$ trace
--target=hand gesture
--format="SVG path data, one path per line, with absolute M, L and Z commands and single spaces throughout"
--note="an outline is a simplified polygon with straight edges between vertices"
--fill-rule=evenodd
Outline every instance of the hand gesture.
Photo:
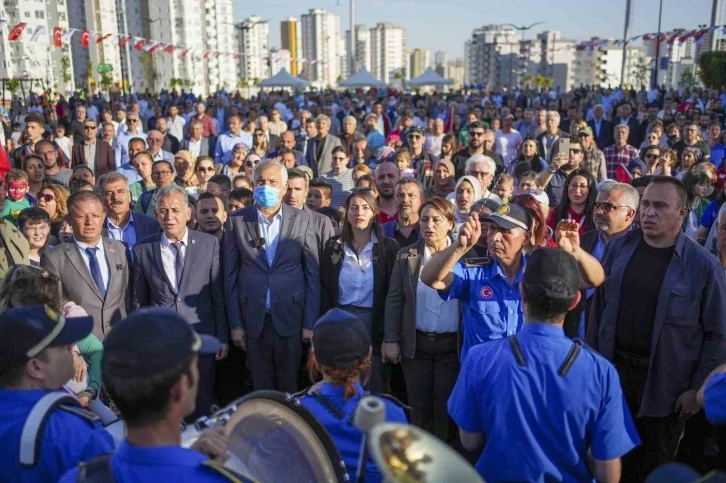
M 562 219 L 557 225 L 555 235 L 555 239 L 559 247 L 569 253 L 574 255 L 580 249 L 580 241 L 579 232 L 580 224 L 573 220 L 566 220 Z
M 697 400 L 697 392 L 691 389 L 680 395 L 675 404 L 674 411 L 679 412 L 678 420 L 682 423 L 699 411 L 700 407 Z
M 385 343 L 384 341 L 383 348 L 383 356 L 384 362 L 389 361 L 394 364 L 398 364 L 400 362 L 401 356 L 400 344 L 396 342 Z
M 229 347 L 227 343 L 222 343 L 216 355 L 216 360 L 221 360 L 227 357 Z
M 73 381 L 80 382 L 84 381 L 87 371 L 87 365 L 85 361 L 81 355 L 73 351 L 73 358 L 74 374 Z
M 246 350 L 246 335 L 244 330 L 240 328 L 231 329 L 230 335 L 233 344 L 234 344 L 238 347 L 242 348 L 242 349 Z
M 191 445 L 191 449 L 195 450 L 210 457 L 214 461 L 221 464 L 225 462 L 229 457 L 227 450 L 228 446 L 228 437 L 224 434 L 224 430 L 220 427 L 204 430 L 198 439 Z
M 563 166 L 569 162 L 569 153 L 566 153 L 562 152 L 564 153 L 559 153 L 552 157 L 551 166 L 555 169 L 559 169 Z
M 480 237 L 482 228 L 477 214 L 472 214 L 467 220 L 459 229 L 459 246 L 467 251 L 473 247 L 476 244 Z

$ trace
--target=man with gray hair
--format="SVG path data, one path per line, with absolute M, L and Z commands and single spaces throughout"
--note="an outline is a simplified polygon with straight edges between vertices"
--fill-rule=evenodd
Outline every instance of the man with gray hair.
M 547 112 L 546 119 L 546 130 L 537 136 L 538 151 L 540 156 L 547 162 L 550 163 L 552 158 L 553 146 L 561 136 L 568 136 L 568 134 L 560 130 L 560 114 L 556 111 L 552 110 Z
M 341 143 L 346 150 L 348 157 L 353 157 L 353 149 L 354 143 L 367 138 L 357 130 L 358 126 L 356 118 L 351 115 L 348 116 L 344 117 L 342 124 Z
M 317 136 L 307 140 L 306 157 L 307 165 L 311 167 L 313 171 L 314 177 L 318 177 L 320 173 L 326 173 L 332 169 L 332 151 L 334 147 L 341 146 L 341 140 L 337 137 L 330 134 L 331 119 L 326 115 L 321 114 L 316 119 Z
M 159 189 L 157 205 L 154 211 L 157 220 L 163 230 L 139 241 L 134 247 L 134 287 L 132 299 L 132 311 L 147 307 L 162 307 L 177 311 L 198 333 L 214 336 L 222 343 L 216 356 L 200 356 L 198 360 L 199 382 L 195 411 L 188 420 L 210 413 L 214 400 L 215 362 L 227 356 L 228 328 L 225 308 L 223 275 L 220 266 L 220 245 L 216 236 L 187 229 L 187 223 L 193 218 L 186 189 L 172 184 Z
M 602 185 L 598 193 L 597 200 L 593 206 L 594 223 L 597 229 L 584 233 L 580 238 L 580 247 L 599 261 L 601 261 L 607 244 L 612 240 L 621 237 L 632 229 L 639 201 L 639 196 L 637 190 L 628 184 L 616 182 L 607 182 Z M 595 291 L 591 289 L 583 292 L 583 296 L 578 306 L 567 315 L 564 327 L 567 335 L 584 339 L 591 297 Z
M 236 346 L 247 349 L 254 390 L 273 389 L 292 393 L 298 389 L 297 378 L 302 352 L 302 340 L 311 338 L 313 325 L 319 315 L 321 294 L 318 237 L 312 217 L 302 210 L 281 203 L 288 190 L 288 174 L 283 165 L 271 160 L 264 160 L 257 165 L 254 172 L 254 205 L 243 208 L 230 214 L 223 238 L 224 268 L 224 286 L 232 341 Z
M 102 236 L 121 242 L 126 246 L 129 256 L 133 256 L 133 248 L 137 241 L 160 231 L 159 223 L 153 218 L 140 213 L 131 213 L 131 195 L 129 189 L 128 179 L 122 173 L 112 172 L 103 176 L 97 181 L 96 190 L 103 201 L 106 215 L 102 232 Z
M 490 157 L 483 154 L 477 154 L 472 156 L 466 161 L 465 174 L 476 178 L 480 183 L 482 198 L 486 198 L 493 199 L 501 204 L 502 202 L 501 198 L 489 190 L 496 171 L 496 162 Z

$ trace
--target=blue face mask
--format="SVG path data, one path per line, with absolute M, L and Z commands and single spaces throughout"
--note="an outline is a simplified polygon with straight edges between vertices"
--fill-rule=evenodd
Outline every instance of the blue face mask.
M 256 186 L 254 189 L 254 199 L 257 204 L 265 208 L 271 208 L 275 206 L 280 203 L 279 197 L 279 190 L 273 187 L 265 185 L 266 186 Z

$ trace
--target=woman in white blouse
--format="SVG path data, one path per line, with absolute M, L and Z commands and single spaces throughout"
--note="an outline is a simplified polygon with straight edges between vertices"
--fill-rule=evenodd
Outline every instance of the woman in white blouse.
M 372 392 L 388 392 L 383 383 L 383 367 L 381 351 L 383 339 L 383 321 L 386 296 L 395 259 L 399 247 L 396 241 L 383 235 L 378 220 L 379 210 L 376 199 L 371 189 L 365 188 L 355 188 L 347 198 L 344 205 L 346 215 L 341 235 L 328 240 L 321 256 L 320 265 L 322 292 L 321 308 L 323 313 L 334 307 L 339 307 L 358 316 L 368 328 L 373 344 L 373 351 L 371 375 L 367 388 Z
M 448 415 L 447 401 L 456 381 L 459 370 L 458 343 L 459 319 L 459 304 L 457 300 L 443 301 L 436 291 L 422 283 L 420 279 L 421 267 L 450 244 L 449 234 L 454 228 L 456 220 L 452 204 L 443 198 L 431 198 L 421 205 L 419 222 L 422 241 L 400 250 L 392 274 L 390 287 L 386 302 L 384 330 L 384 359 L 396 363 L 401 363 L 405 379 L 412 423 L 425 429 L 446 442 L 453 443 L 457 441 L 456 426 Z

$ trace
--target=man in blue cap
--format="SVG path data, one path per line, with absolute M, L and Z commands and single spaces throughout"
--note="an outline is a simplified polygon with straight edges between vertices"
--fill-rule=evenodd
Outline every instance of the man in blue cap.
M 116 325 L 105 341 L 102 367 L 105 388 L 121 413 L 126 425 L 126 437 L 114 454 L 101 456 L 67 473 L 60 481 L 64 483 L 92 481 L 139 482 L 183 481 L 210 482 L 250 481 L 245 477 L 219 465 L 227 459 L 227 440 L 220 428 L 208 431 L 189 449 L 181 447 L 181 424 L 185 417 L 194 411 L 199 382 L 198 360 L 200 356 L 217 354 L 221 342 L 211 336 L 197 334 L 180 314 L 167 308 L 141 309 Z
M 469 452 L 484 448 L 475 468 L 488 481 L 619 481 L 621 474 L 621 457 L 641 443 L 624 400 L 617 371 L 609 362 L 577 341 L 573 342 L 564 335 L 563 326 L 565 314 L 576 306 L 580 299 L 580 276 L 576 259 L 563 249 L 539 248 L 530 257 L 519 288 L 524 307 L 525 323 L 519 334 L 472 348 L 466 358 L 448 404 L 450 414 L 459 427 L 461 443 Z
M 0 435 L 0 481 L 15 482 L 52 482 L 82 461 L 113 450 L 114 445 L 111 435 L 102 428 L 99 418 L 90 412 L 83 410 L 70 394 L 66 395 L 58 391 L 74 374 L 72 346 L 92 332 L 93 322 L 91 317 L 65 318 L 43 304 L 11 309 L 0 315 Z

